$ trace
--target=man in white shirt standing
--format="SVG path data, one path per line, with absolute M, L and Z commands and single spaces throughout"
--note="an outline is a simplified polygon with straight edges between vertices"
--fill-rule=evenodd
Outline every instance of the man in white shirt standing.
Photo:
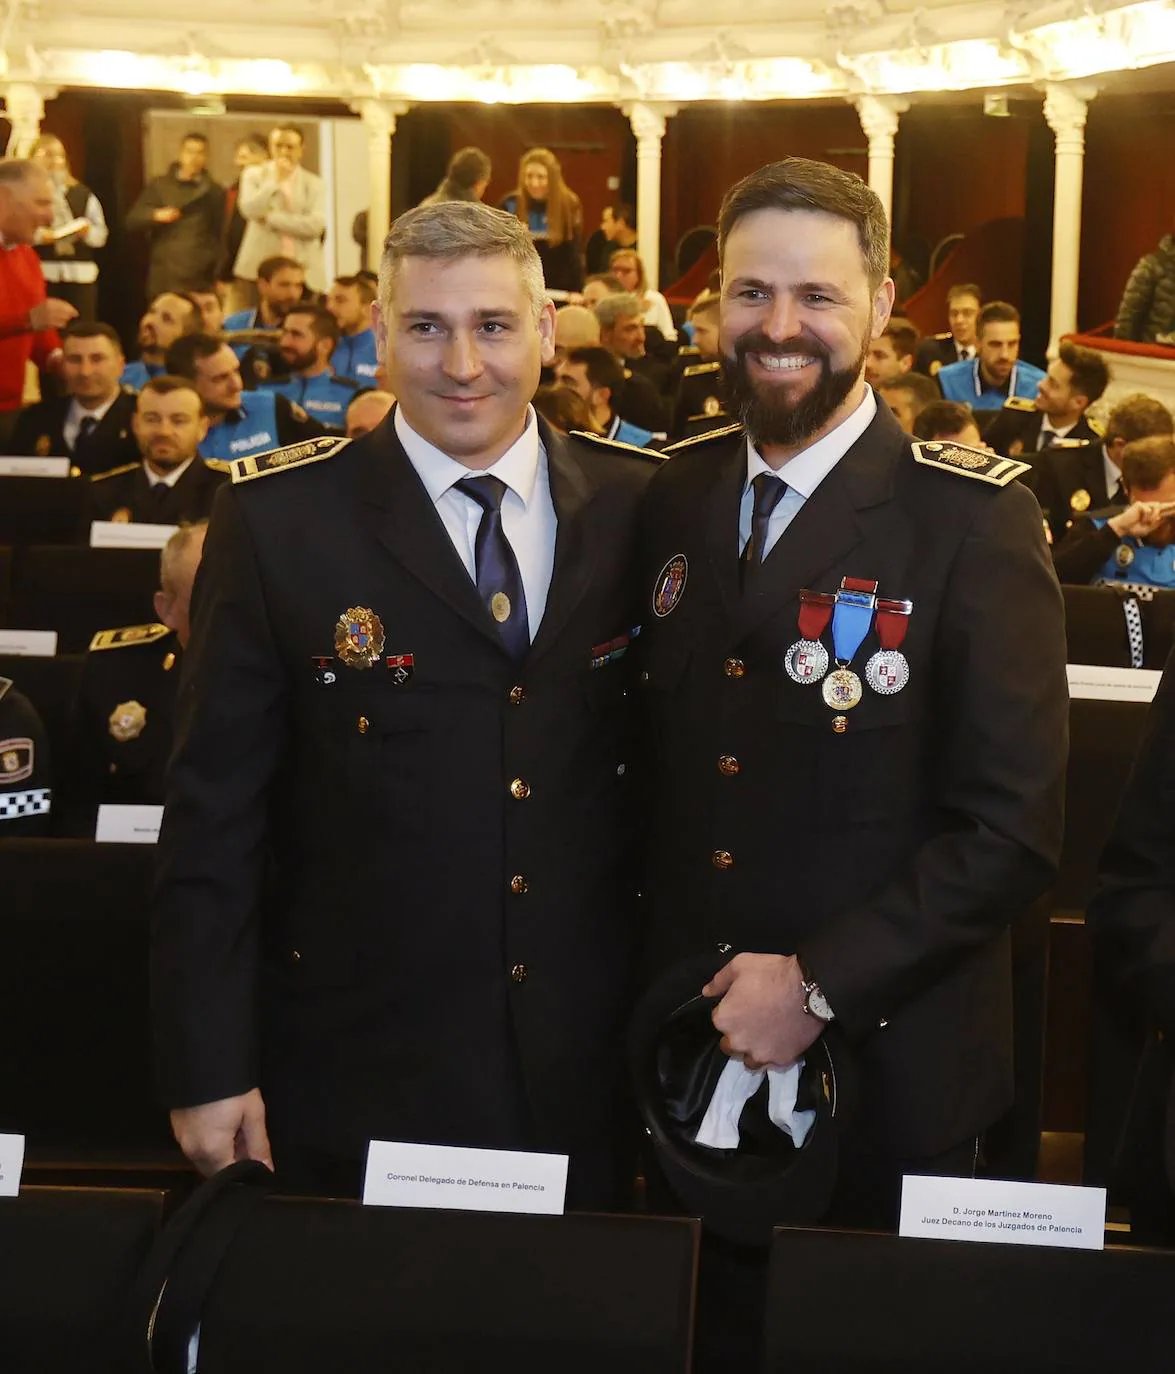
M 863 180 L 827 165 L 792 157 L 751 174 L 728 192 L 720 215 L 721 343 L 729 409 L 742 423 L 675 447 L 650 486 L 643 523 L 640 660 L 657 763 L 646 809 L 652 837 L 645 884 L 654 970 L 727 948 L 730 959 L 704 988 L 723 1051 L 752 1068 L 795 1064 L 832 1023 L 858 1059 L 861 1105 L 847 1130 L 839 1123 L 838 1176 L 829 1219 L 876 1228 L 895 1224 L 903 1173 L 971 1174 L 981 1133 L 1013 1103 L 1009 921 L 1048 885 L 1060 853 L 1067 713 L 1063 611 L 1034 498 L 1015 478 L 1025 465 L 955 444 L 912 444 L 863 379 L 869 345 L 884 329 L 892 307 L 885 210 Z M 766 1253 L 703 1251 L 698 1371 L 753 1366 Z
M 276 126 L 269 136 L 270 160 L 241 170 L 237 207 L 246 225 L 234 267 L 235 277 L 244 282 L 256 283 L 260 263 L 276 255 L 294 260 L 304 266 L 306 286 L 317 294 L 326 290 L 322 243 L 326 222 L 326 189 L 321 178 L 303 167 L 304 139 L 301 130 L 294 125 Z
M 284 1187 L 355 1195 L 371 1138 L 569 1153 L 569 1206 L 623 1206 L 631 1183 L 623 1043 L 636 930 L 629 679 L 637 508 L 659 456 L 558 434 L 530 406 L 542 365 L 552 362 L 555 318 L 531 236 L 516 218 L 477 202 L 446 202 L 399 216 L 387 243 L 374 322 L 386 377 L 399 402 L 393 418 L 356 441 L 326 437 L 233 461 L 233 485 L 217 500 L 193 603 L 153 919 L 153 998 L 159 1081 L 181 1148 L 207 1174 L 243 1156 L 272 1163 Z

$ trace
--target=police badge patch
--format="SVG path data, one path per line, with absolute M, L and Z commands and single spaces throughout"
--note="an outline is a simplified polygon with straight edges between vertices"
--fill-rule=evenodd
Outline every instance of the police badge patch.
M 21 737 L 0 741 L 0 784 L 9 785 L 24 781 L 33 774 L 35 750 L 32 738 Z
M 688 562 L 684 554 L 676 554 L 664 565 L 655 582 L 653 593 L 653 611 L 660 618 L 667 616 L 673 611 L 680 600 L 685 588 L 688 572 Z
M 335 647 L 338 658 L 348 666 L 359 669 L 369 669 L 378 661 L 383 651 L 385 639 L 384 627 L 378 615 L 368 608 L 354 607 L 348 609 L 339 617 L 335 627 Z

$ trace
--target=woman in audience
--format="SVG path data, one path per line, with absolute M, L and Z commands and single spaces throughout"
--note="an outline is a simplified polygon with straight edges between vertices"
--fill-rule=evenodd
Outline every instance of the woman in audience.
M 660 292 L 649 288 L 643 261 L 637 252 L 631 249 L 620 249 L 612 254 L 609 263 L 609 273 L 621 282 L 623 290 L 639 296 L 645 307 L 643 322 L 658 329 L 666 340 L 672 342 L 677 339 L 677 332 L 667 300 Z
M 534 148 L 525 153 L 520 163 L 518 187 L 501 200 L 499 207 L 515 215 L 529 227 L 542 263 L 547 290 L 578 292 L 583 285 L 584 275 L 582 238 L 583 214 L 580 198 L 564 182 L 560 163 L 553 153 L 543 148 Z
M 52 296 L 67 301 L 76 308 L 81 322 L 93 322 L 97 317 L 97 293 L 98 267 L 94 251 L 106 245 L 108 232 L 101 204 L 92 191 L 72 175 L 64 146 L 58 137 L 46 134 L 39 138 L 30 156 L 49 173 L 54 189 L 53 225 L 37 232 L 36 251 L 41 259 L 43 274 Z

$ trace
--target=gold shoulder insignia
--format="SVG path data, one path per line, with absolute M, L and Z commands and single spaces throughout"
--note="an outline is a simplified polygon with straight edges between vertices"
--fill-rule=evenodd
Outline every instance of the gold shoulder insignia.
M 1034 401 L 1029 398 L 1011 395 L 1004 401 L 1004 408 L 1022 412 L 1034 412 L 1036 408 Z
M 681 358 L 701 355 L 697 345 L 687 344 L 685 345 L 680 345 L 678 349 L 678 357 Z
M 637 455 L 646 460 L 658 464 L 663 461 L 663 453 L 658 450 L 652 450 L 611 439 L 595 433 L 586 431 L 569 431 L 569 437 L 586 440 L 609 449 Z
M 715 360 L 689 366 L 685 368 L 682 375 L 686 378 L 701 375 L 707 375 L 720 371 L 721 363 Z
M 349 439 L 336 436 L 322 436 L 317 438 L 254 455 L 250 455 L 232 460 L 229 464 L 233 484 L 287 470 L 291 468 L 318 462 L 333 457 L 350 443 Z
M 936 340 L 944 341 L 952 337 L 950 331 L 938 333 L 934 336 Z
M 1064 437 L 1066 438 L 1055 439 L 1050 447 L 1059 448 L 1065 448 L 1069 449 L 1079 447 L 1087 447 L 1088 441 L 1078 438 Z
M 154 643 L 172 634 L 172 630 L 160 622 L 142 625 L 124 627 L 100 631 L 94 635 L 89 645 L 90 651 L 103 650 Z
M 953 443 L 935 442 L 912 442 L 913 456 L 916 462 L 984 482 L 1002 488 L 1031 469 L 1031 465 L 993 453 Z
M 741 424 L 735 423 L 677 441 L 662 451 L 666 458 L 671 457 L 685 449 L 697 445 L 711 442 L 743 432 Z
M 1105 432 L 1105 426 L 1103 421 L 1087 417 L 1087 423 L 1089 427 L 1098 438 L 1104 438 Z
M 92 482 L 100 481 L 134 471 L 142 465 L 139 463 L 129 463 L 109 470 L 91 475 L 89 479 Z
M 219 459 L 209 458 L 204 460 L 205 466 L 216 472 L 224 474 L 230 474 L 232 470 L 230 463 Z

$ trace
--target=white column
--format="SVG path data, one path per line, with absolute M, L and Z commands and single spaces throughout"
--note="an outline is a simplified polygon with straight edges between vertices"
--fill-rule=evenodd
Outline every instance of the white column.
M 639 252 L 645 267 L 648 286 L 652 289 L 659 287 L 662 141 L 666 130 L 666 120 L 678 112 L 675 105 L 636 102 L 622 107 L 629 120 L 637 141 L 637 198 L 636 209 Z
M 881 200 L 888 222 L 892 223 L 893 181 L 896 136 L 900 115 L 909 109 L 909 101 L 900 98 L 885 96 L 863 95 L 854 102 L 862 129 L 868 139 L 868 184 Z
M 1095 86 L 1048 83 L 1045 87 L 1044 116 L 1055 137 L 1055 176 L 1053 222 L 1053 243 L 1049 356 L 1054 357 L 1062 336 L 1077 330 L 1077 319 L 1084 155 L 1084 133 L 1088 104 L 1096 94 Z
M 398 117 L 407 112 L 408 104 L 372 99 L 366 99 L 352 104 L 352 108 L 359 114 L 367 133 L 369 193 L 367 228 L 367 269 L 378 271 L 385 239 L 390 225 L 391 213 L 391 171 L 392 141 Z
M 39 136 L 41 124 L 44 118 L 44 100 L 55 98 L 58 89 L 25 82 L 14 82 L 2 87 L 5 101 L 5 116 L 11 124 L 11 133 L 5 156 L 23 158 L 28 157 Z

